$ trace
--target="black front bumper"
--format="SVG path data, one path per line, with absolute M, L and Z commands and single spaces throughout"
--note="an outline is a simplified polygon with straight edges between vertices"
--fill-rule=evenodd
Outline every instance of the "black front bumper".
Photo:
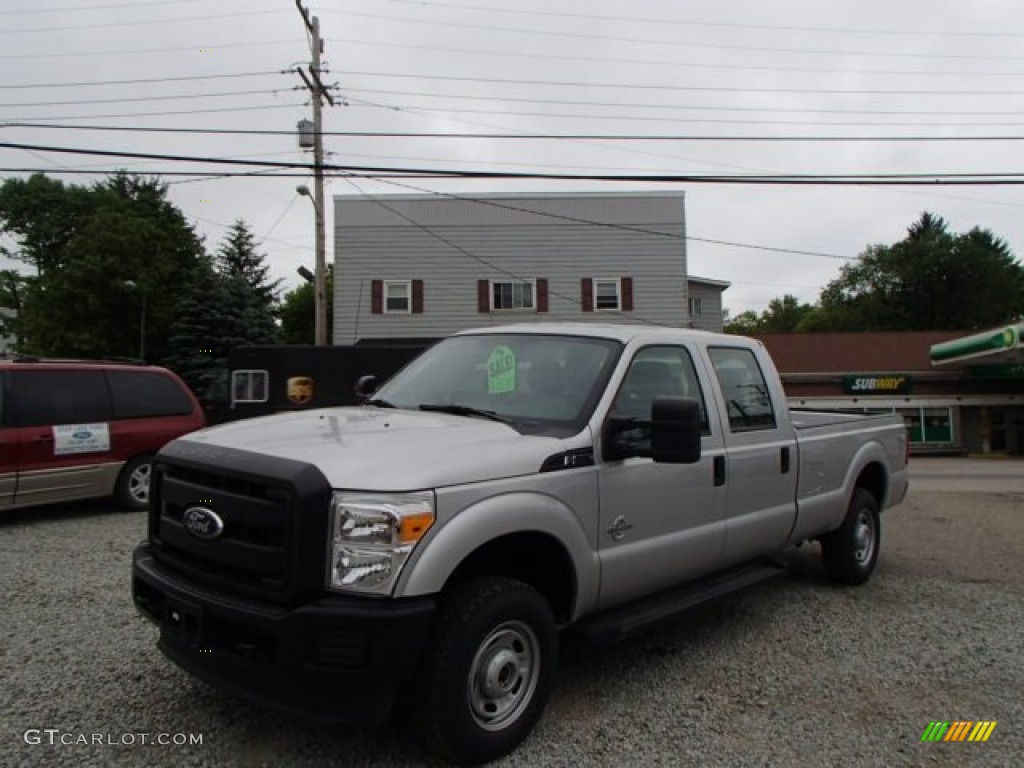
M 436 608 L 433 597 L 397 600 L 332 596 L 315 599 L 293 608 L 236 598 L 182 579 L 154 560 L 148 544 L 141 544 L 133 555 L 133 599 L 140 612 L 160 626 L 160 650 L 183 669 L 211 684 L 257 702 L 304 718 L 367 725 L 385 721 L 418 666 Z

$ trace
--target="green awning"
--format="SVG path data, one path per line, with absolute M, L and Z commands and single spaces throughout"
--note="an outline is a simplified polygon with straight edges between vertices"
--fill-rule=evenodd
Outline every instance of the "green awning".
M 994 361 L 1013 356 L 1021 349 L 1021 340 L 1024 335 L 1024 323 L 1021 323 L 979 333 L 930 346 L 930 360 L 935 365 L 945 364 L 986 357 Z

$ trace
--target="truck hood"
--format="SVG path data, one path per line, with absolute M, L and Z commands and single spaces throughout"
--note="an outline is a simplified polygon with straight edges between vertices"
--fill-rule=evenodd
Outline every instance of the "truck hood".
M 175 441 L 242 450 L 314 464 L 334 488 L 374 491 L 400 491 L 432 488 L 537 473 L 546 458 L 565 449 L 560 438 L 525 435 L 502 423 L 477 418 L 431 412 L 353 407 L 339 407 L 249 419 L 195 432 Z

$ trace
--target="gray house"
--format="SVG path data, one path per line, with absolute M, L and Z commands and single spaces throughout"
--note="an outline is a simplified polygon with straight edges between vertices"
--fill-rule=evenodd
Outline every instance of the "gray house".
M 636 322 L 684 327 L 692 323 L 687 301 L 698 310 L 692 317 L 694 327 L 722 330 L 721 293 L 727 283 L 698 279 L 688 287 L 683 193 L 583 194 L 475 196 L 471 199 L 428 195 L 335 196 L 335 343 L 344 344 L 364 339 L 424 339 L 441 337 L 465 328 L 535 320 Z

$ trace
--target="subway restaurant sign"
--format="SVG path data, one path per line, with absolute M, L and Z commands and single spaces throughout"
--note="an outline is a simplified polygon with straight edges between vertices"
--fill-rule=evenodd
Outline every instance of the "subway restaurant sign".
M 912 387 L 911 376 L 886 374 L 884 375 L 862 375 L 844 376 L 843 381 L 843 389 L 846 394 L 859 395 L 873 395 L 910 394 Z

